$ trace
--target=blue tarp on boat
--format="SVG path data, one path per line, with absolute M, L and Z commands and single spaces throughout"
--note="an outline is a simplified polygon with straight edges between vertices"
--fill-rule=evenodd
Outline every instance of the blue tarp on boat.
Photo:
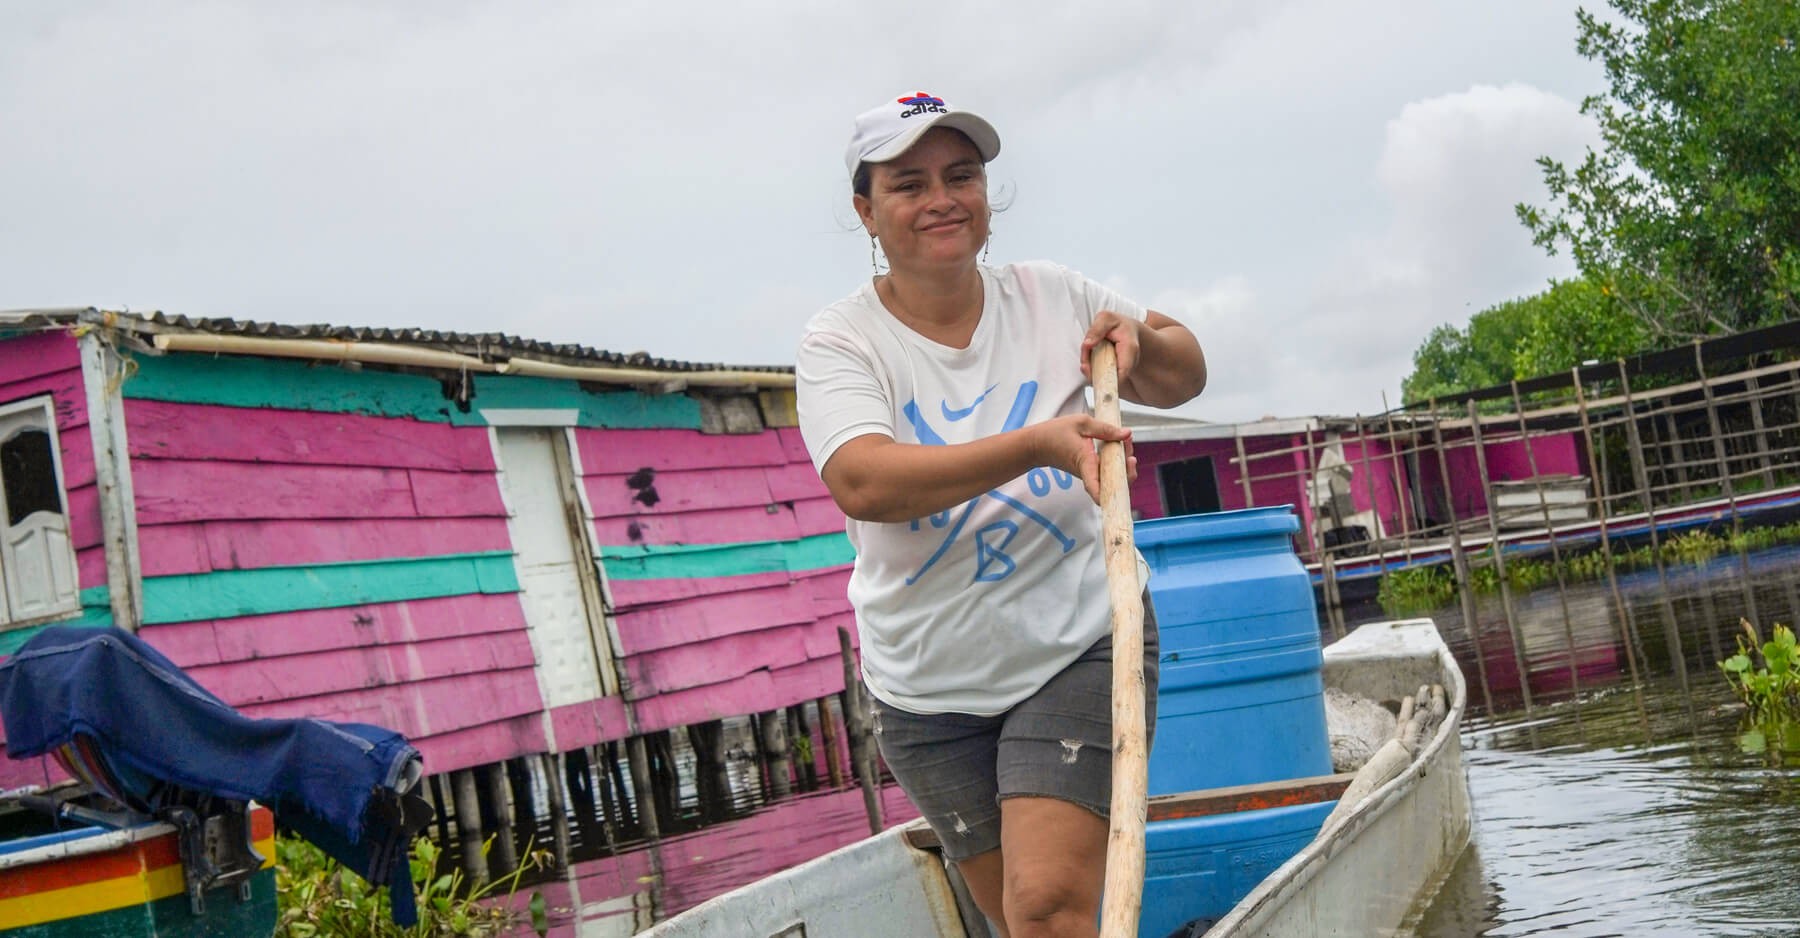
M 390 886 L 394 921 L 410 926 L 417 918 L 408 859 L 412 837 L 430 814 L 405 809 L 407 792 L 420 773 L 420 754 L 400 734 L 376 726 L 311 719 L 254 719 L 244 716 L 206 690 L 149 644 L 119 628 L 51 627 L 33 637 L 0 667 L 0 717 L 4 718 L 7 752 L 16 759 L 40 756 L 87 736 L 137 809 L 155 811 L 171 793 L 168 787 L 239 801 L 255 800 L 271 808 L 279 821 L 370 882 Z

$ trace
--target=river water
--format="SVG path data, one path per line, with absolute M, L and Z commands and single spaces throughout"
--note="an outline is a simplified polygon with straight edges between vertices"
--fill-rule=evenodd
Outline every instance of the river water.
M 1621 574 L 1616 594 L 1605 580 L 1511 596 L 1517 643 L 1500 597 L 1483 597 L 1472 630 L 1458 608 L 1431 612 L 1469 678 L 1470 708 L 1464 731 L 1465 763 L 1475 814 L 1472 844 L 1418 927 L 1421 938 L 1476 936 L 1800 936 L 1800 759 L 1772 764 L 1766 756 L 1744 754 L 1737 744 L 1742 712 L 1716 663 L 1735 650 L 1741 619 L 1750 618 L 1766 636 L 1772 623 L 1793 624 L 1800 615 L 1800 548 L 1783 547 L 1745 555 L 1727 554 L 1704 563 Z M 1382 617 L 1379 610 L 1360 610 L 1363 619 Z M 1521 662 L 1531 679 L 1521 686 Z

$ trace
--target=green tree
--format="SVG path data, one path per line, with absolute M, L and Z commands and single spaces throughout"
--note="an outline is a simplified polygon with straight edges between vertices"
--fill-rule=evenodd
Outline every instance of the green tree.
M 1639 319 L 1625 313 L 1607 286 L 1583 279 L 1554 282 L 1548 290 L 1524 301 L 1528 306 L 1528 326 L 1513 349 L 1513 372 L 1521 378 L 1565 371 L 1588 360 L 1612 360 L 1645 350 L 1653 341 Z
M 1599 124 L 1603 144 L 1572 169 L 1547 157 L 1539 160 L 1550 197 L 1548 208 L 1519 204 L 1516 212 L 1537 243 L 1552 254 L 1566 247 L 1586 279 L 1604 287 L 1617 307 L 1636 320 L 1647 341 L 1660 347 L 1702 335 L 1739 330 L 1800 315 L 1800 105 L 1800 4 L 1792 0 L 1609 0 L 1617 15 L 1607 20 L 1579 10 L 1577 50 L 1603 65 L 1610 89 L 1585 100 L 1581 109 Z
M 1642 351 L 1650 339 L 1637 319 L 1624 313 L 1606 286 L 1582 279 L 1553 282 L 1544 292 L 1498 304 L 1476 314 L 1464 330 L 1443 324 L 1432 331 L 1414 354 L 1414 371 L 1403 383 L 1403 397 L 1407 403 L 1568 369 L 1590 359 L 1609 360 Z
M 1403 381 L 1402 398 L 1409 403 L 1509 381 L 1515 374 L 1515 352 L 1532 327 L 1533 297 L 1503 303 L 1476 313 L 1464 329 L 1445 324 L 1434 329 L 1414 354 L 1414 372 Z

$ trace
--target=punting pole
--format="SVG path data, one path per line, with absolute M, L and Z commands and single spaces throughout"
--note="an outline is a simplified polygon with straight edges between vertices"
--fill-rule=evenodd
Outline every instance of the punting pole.
M 1145 827 L 1147 808 L 1147 771 L 1142 594 L 1133 537 L 1125 446 L 1117 442 L 1102 442 L 1099 451 L 1102 534 L 1113 619 L 1112 723 L 1113 727 L 1112 789 L 1109 833 L 1100 935 L 1104 938 L 1133 938 L 1137 933 L 1145 867 Z M 1121 427 L 1116 352 L 1111 342 L 1101 341 L 1090 353 L 1096 419 Z

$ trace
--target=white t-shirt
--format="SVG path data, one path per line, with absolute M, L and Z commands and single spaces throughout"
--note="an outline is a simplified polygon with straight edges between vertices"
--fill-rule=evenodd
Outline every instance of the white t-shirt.
M 1029 696 L 1110 630 L 1110 603 L 1100 537 L 1100 512 L 1076 476 L 1041 467 L 943 513 L 905 523 L 847 522 L 856 560 L 848 591 L 858 621 L 865 681 L 874 695 L 892 706 L 913 712 L 997 715 Z M 796 358 L 799 426 L 816 468 L 822 470 L 840 445 L 863 434 L 883 434 L 902 444 L 959 444 L 1086 409 L 1086 382 L 1080 370 L 1080 345 L 1095 315 L 1104 309 L 1142 321 L 1145 308 L 1054 263 L 1032 262 L 982 269 L 984 310 L 967 349 L 952 349 L 921 336 L 887 312 L 871 283 L 818 313 L 808 324 Z

